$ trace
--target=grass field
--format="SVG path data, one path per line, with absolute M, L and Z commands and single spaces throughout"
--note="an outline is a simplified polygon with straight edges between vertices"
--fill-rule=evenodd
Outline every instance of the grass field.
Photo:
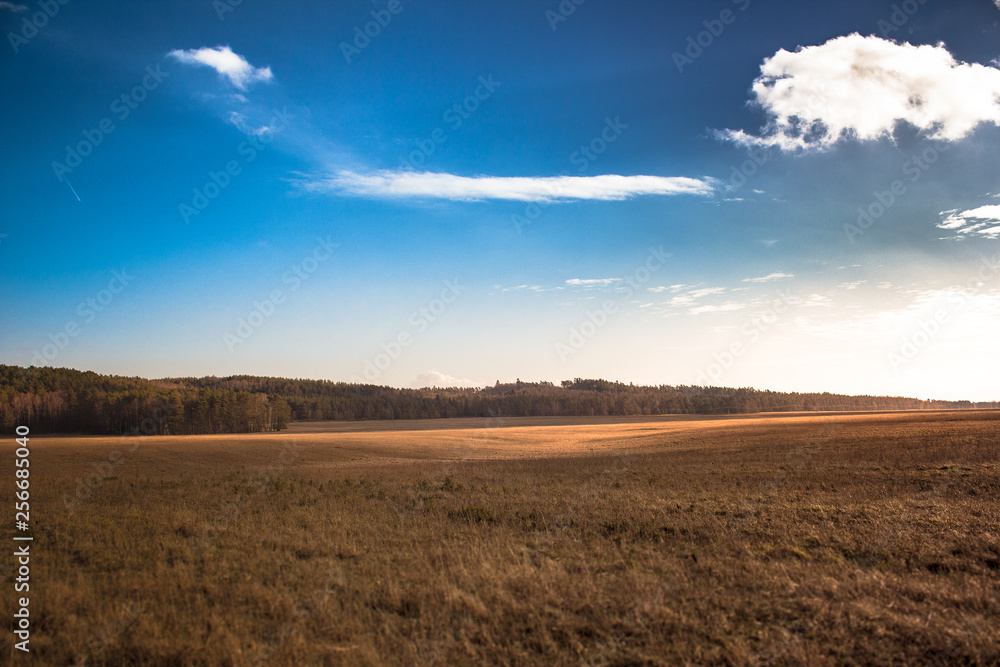
M 741 664 L 1000 664 L 1000 412 L 969 412 L 692 418 L 459 420 L 414 423 L 300 424 L 281 434 L 128 439 L 33 436 L 31 458 L 33 527 L 31 660 L 45 665 L 570 664 L 610 665 Z M 12 436 L 0 472 L 8 499 L 13 493 Z M 12 601 L 12 562 L 3 560 Z

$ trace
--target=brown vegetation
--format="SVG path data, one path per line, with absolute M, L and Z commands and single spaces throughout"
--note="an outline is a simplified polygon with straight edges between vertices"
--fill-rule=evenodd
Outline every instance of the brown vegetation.
M 1000 412 L 965 412 L 690 420 L 651 418 L 542 426 L 479 420 L 443 423 L 439 429 L 381 431 L 344 425 L 335 434 L 305 424 L 296 432 L 239 436 L 33 439 L 32 657 L 40 664 L 303 664 L 998 664 L 1000 648 Z M 14 480 L 10 453 L 3 458 L 3 480 Z

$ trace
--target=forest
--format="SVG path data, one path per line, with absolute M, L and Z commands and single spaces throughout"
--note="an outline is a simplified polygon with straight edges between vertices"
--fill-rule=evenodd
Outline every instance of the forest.
M 19 425 L 29 426 L 34 433 L 60 433 L 169 435 L 258 432 L 282 430 L 292 421 L 427 419 L 455 417 L 585 416 L 689 414 L 736 414 L 764 412 L 999 408 L 999 402 L 942 401 L 897 397 L 781 392 L 743 388 L 684 386 L 642 386 L 598 379 L 564 380 L 558 385 L 548 382 L 496 383 L 493 387 L 400 389 L 391 387 L 317 380 L 246 376 L 150 379 L 106 375 L 63 368 L 0 366 L 0 430 L 9 434 Z

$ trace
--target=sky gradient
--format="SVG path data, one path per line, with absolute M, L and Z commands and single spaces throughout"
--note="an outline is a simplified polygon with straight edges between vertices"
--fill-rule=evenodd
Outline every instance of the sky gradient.
M 0 363 L 57 366 L 144 377 L 250 374 L 366 382 L 404 387 L 597 377 L 646 384 L 694 384 L 980 400 L 1000 400 L 1000 8 L 992 0 L 808 3 L 751 0 L 682 2 L 381 0 L 374 2 L 0 2 L 0 83 L 5 91 L 0 144 Z

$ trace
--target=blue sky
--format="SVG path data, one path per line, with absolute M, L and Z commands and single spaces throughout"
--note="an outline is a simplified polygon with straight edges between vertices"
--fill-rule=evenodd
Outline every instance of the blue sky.
M 990 0 L 811 3 L 747 0 L 702 2 L 434 2 L 81 2 L 0 2 L 2 110 L 0 130 L 0 363 L 51 365 L 146 377 L 257 374 L 418 386 L 597 377 L 644 383 L 697 384 L 997 400 L 1000 310 L 1000 8 Z

